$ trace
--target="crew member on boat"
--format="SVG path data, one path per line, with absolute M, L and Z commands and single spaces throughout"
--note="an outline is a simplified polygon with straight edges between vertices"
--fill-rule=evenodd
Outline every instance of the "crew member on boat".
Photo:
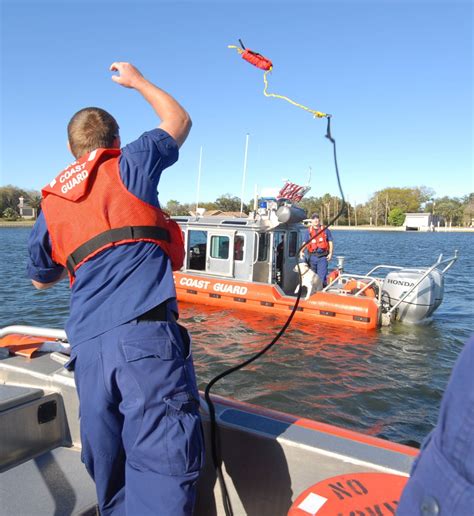
M 72 289 L 70 314 L 65 328 L 72 348 L 68 369 L 74 369 L 80 404 L 82 455 L 86 468 L 95 481 L 100 515 L 192 515 L 196 484 L 203 461 L 203 440 L 199 412 L 198 393 L 187 331 L 176 322 L 178 314 L 172 268 L 180 268 L 184 254 L 181 231 L 159 208 L 157 188 L 162 171 L 177 161 L 179 148 L 187 138 L 191 125 L 190 117 L 177 101 L 149 81 L 130 63 L 116 62 L 109 69 L 119 73 L 111 77 L 118 85 L 138 91 L 152 107 L 161 121 L 159 127 L 144 134 L 120 150 L 119 126 L 110 114 L 99 108 L 85 108 L 74 115 L 68 126 L 69 147 L 77 161 L 65 169 L 43 189 L 42 211 L 30 235 L 28 274 L 36 288 L 50 288 L 69 273 Z
M 435 427 L 422 444 L 420 452 L 412 467 L 409 480 L 402 494 L 397 511 L 397 516 L 428 515 L 474 515 L 474 381 L 473 377 L 474 359 L 474 335 L 465 345 L 457 360 L 442 399 L 438 420 Z
M 312 213 L 310 225 L 304 239 L 309 243 L 301 253 L 300 258 L 306 257 L 311 269 L 319 276 L 323 284 L 326 285 L 326 280 L 328 269 L 328 263 L 331 259 L 333 254 L 333 238 L 329 229 L 321 225 L 319 214 Z

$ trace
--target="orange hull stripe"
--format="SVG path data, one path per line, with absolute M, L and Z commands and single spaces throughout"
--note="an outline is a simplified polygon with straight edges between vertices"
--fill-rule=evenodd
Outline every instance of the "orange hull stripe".
M 214 278 L 177 272 L 174 277 L 179 300 L 192 303 L 199 303 L 234 309 L 253 310 L 279 315 L 288 315 L 295 302 L 295 298 L 288 296 L 282 295 L 276 287 L 267 284 L 236 281 L 232 279 Z M 310 319 L 368 329 L 374 329 L 378 327 L 378 306 L 376 300 L 365 297 L 357 297 L 318 292 L 313 295 L 308 301 L 300 300 L 296 318 Z

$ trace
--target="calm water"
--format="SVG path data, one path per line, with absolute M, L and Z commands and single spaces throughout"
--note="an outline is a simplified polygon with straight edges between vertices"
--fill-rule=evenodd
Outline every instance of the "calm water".
M 347 272 L 364 273 L 377 264 L 430 266 L 442 252 L 447 258 L 458 248 L 461 257 L 446 276 L 444 302 L 428 324 L 413 326 L 399 324 L 370 333 L 313 324 L 294 323 L 285 335 L 269 353 L 251 366 L 224 379 L 213 388 L 213 392 L 257 404 L 353 429 L 399 442 L 420 442 L 435 424 L 442 394 L 454 362 L 464 343 L 474 332 L 474 265 L 471 254 L 474 235 L 463 233 L 388 233 L 349 231 L 334 231 L 336 255 L 345 255 Z M 195 362 L 201 389 L 213 377 L 227 368 L 247 358 L 268 343 L 281 326 L 283 321 L 257 315 L 182 304 L 181 319 L 193 333 Z M 25 276 L 28 228 L 0 228 L 0 298 L 2 302 L 0 325 L 21 324 L 40 326 L 62 327 L 68 315 L 69 291 L 65 283 L 43 292 L 34 290 Z

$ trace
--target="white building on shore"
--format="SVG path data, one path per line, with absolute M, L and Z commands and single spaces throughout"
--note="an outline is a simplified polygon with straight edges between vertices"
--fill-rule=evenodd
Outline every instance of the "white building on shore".
M 406 213 L 405 220 L 403 226 L 406 231 L 433 231 L 438 230 L 442 221 L 441 217 L 434 215 L 430 213 Z
M 24 197 L 19 197 L 19 200 L 18 209 L 20 217 L 24 219 L 34 219 L 36 216 L 36 210 L 30 206 L 25 201 Z

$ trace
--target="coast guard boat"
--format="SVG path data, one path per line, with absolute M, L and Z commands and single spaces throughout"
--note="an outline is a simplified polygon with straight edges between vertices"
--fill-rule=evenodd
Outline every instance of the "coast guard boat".
M 418 450 L 333 426 L 213 395 L 220 444 L 223 473 L 234 516 L 326 516 L 360 514 L 394 515 L 399 498 Z M 0 328 L 0 485 L 0 515 L 41 516 L 97 515 L 95 489 L 80 459 L 81 451 L 78 415 L 78 401 L 73 374 L 62 367 L 68 359 L 69 346 L 63 330 L 18 326 Z M 226 514 L 211 457 L 210 422 L 206 401 L 200 399 L 207 450 L 207 461 L 199 482 L 195 516 L 218 516 Z
M 296 268 L 299 258 L 299 251 L 305 240 L 306 228 L 303 222 L 306 218 L 305 211 L 287 199 L 261 199 L 260 206 L 246 218 L 231 218 L 200 215 L 174 218 L 182 228 L 186 249 L 186 260 L 182 269 L 174 274 L 178 299 L 186 302 L 253 311 L 270 314 L 288 316 L 295 305 L 295 291 L 299 284 L 299 275 Z M 311 320 L 358 328 L 373 329 L 397 321 L 415 323 L 430 317 L 442 302 L 444 290 L 444 275 L 457 260 L 457 251 L 452 258 L 443 260 L 442 254 L 431 267 L 409 268 L 381 264 L 362 275 L 344 273 L 344 257 L 338 257 L 338 268 L 329 275 L 329 285 L 305 299 L 301 298 L 295 318 Z

